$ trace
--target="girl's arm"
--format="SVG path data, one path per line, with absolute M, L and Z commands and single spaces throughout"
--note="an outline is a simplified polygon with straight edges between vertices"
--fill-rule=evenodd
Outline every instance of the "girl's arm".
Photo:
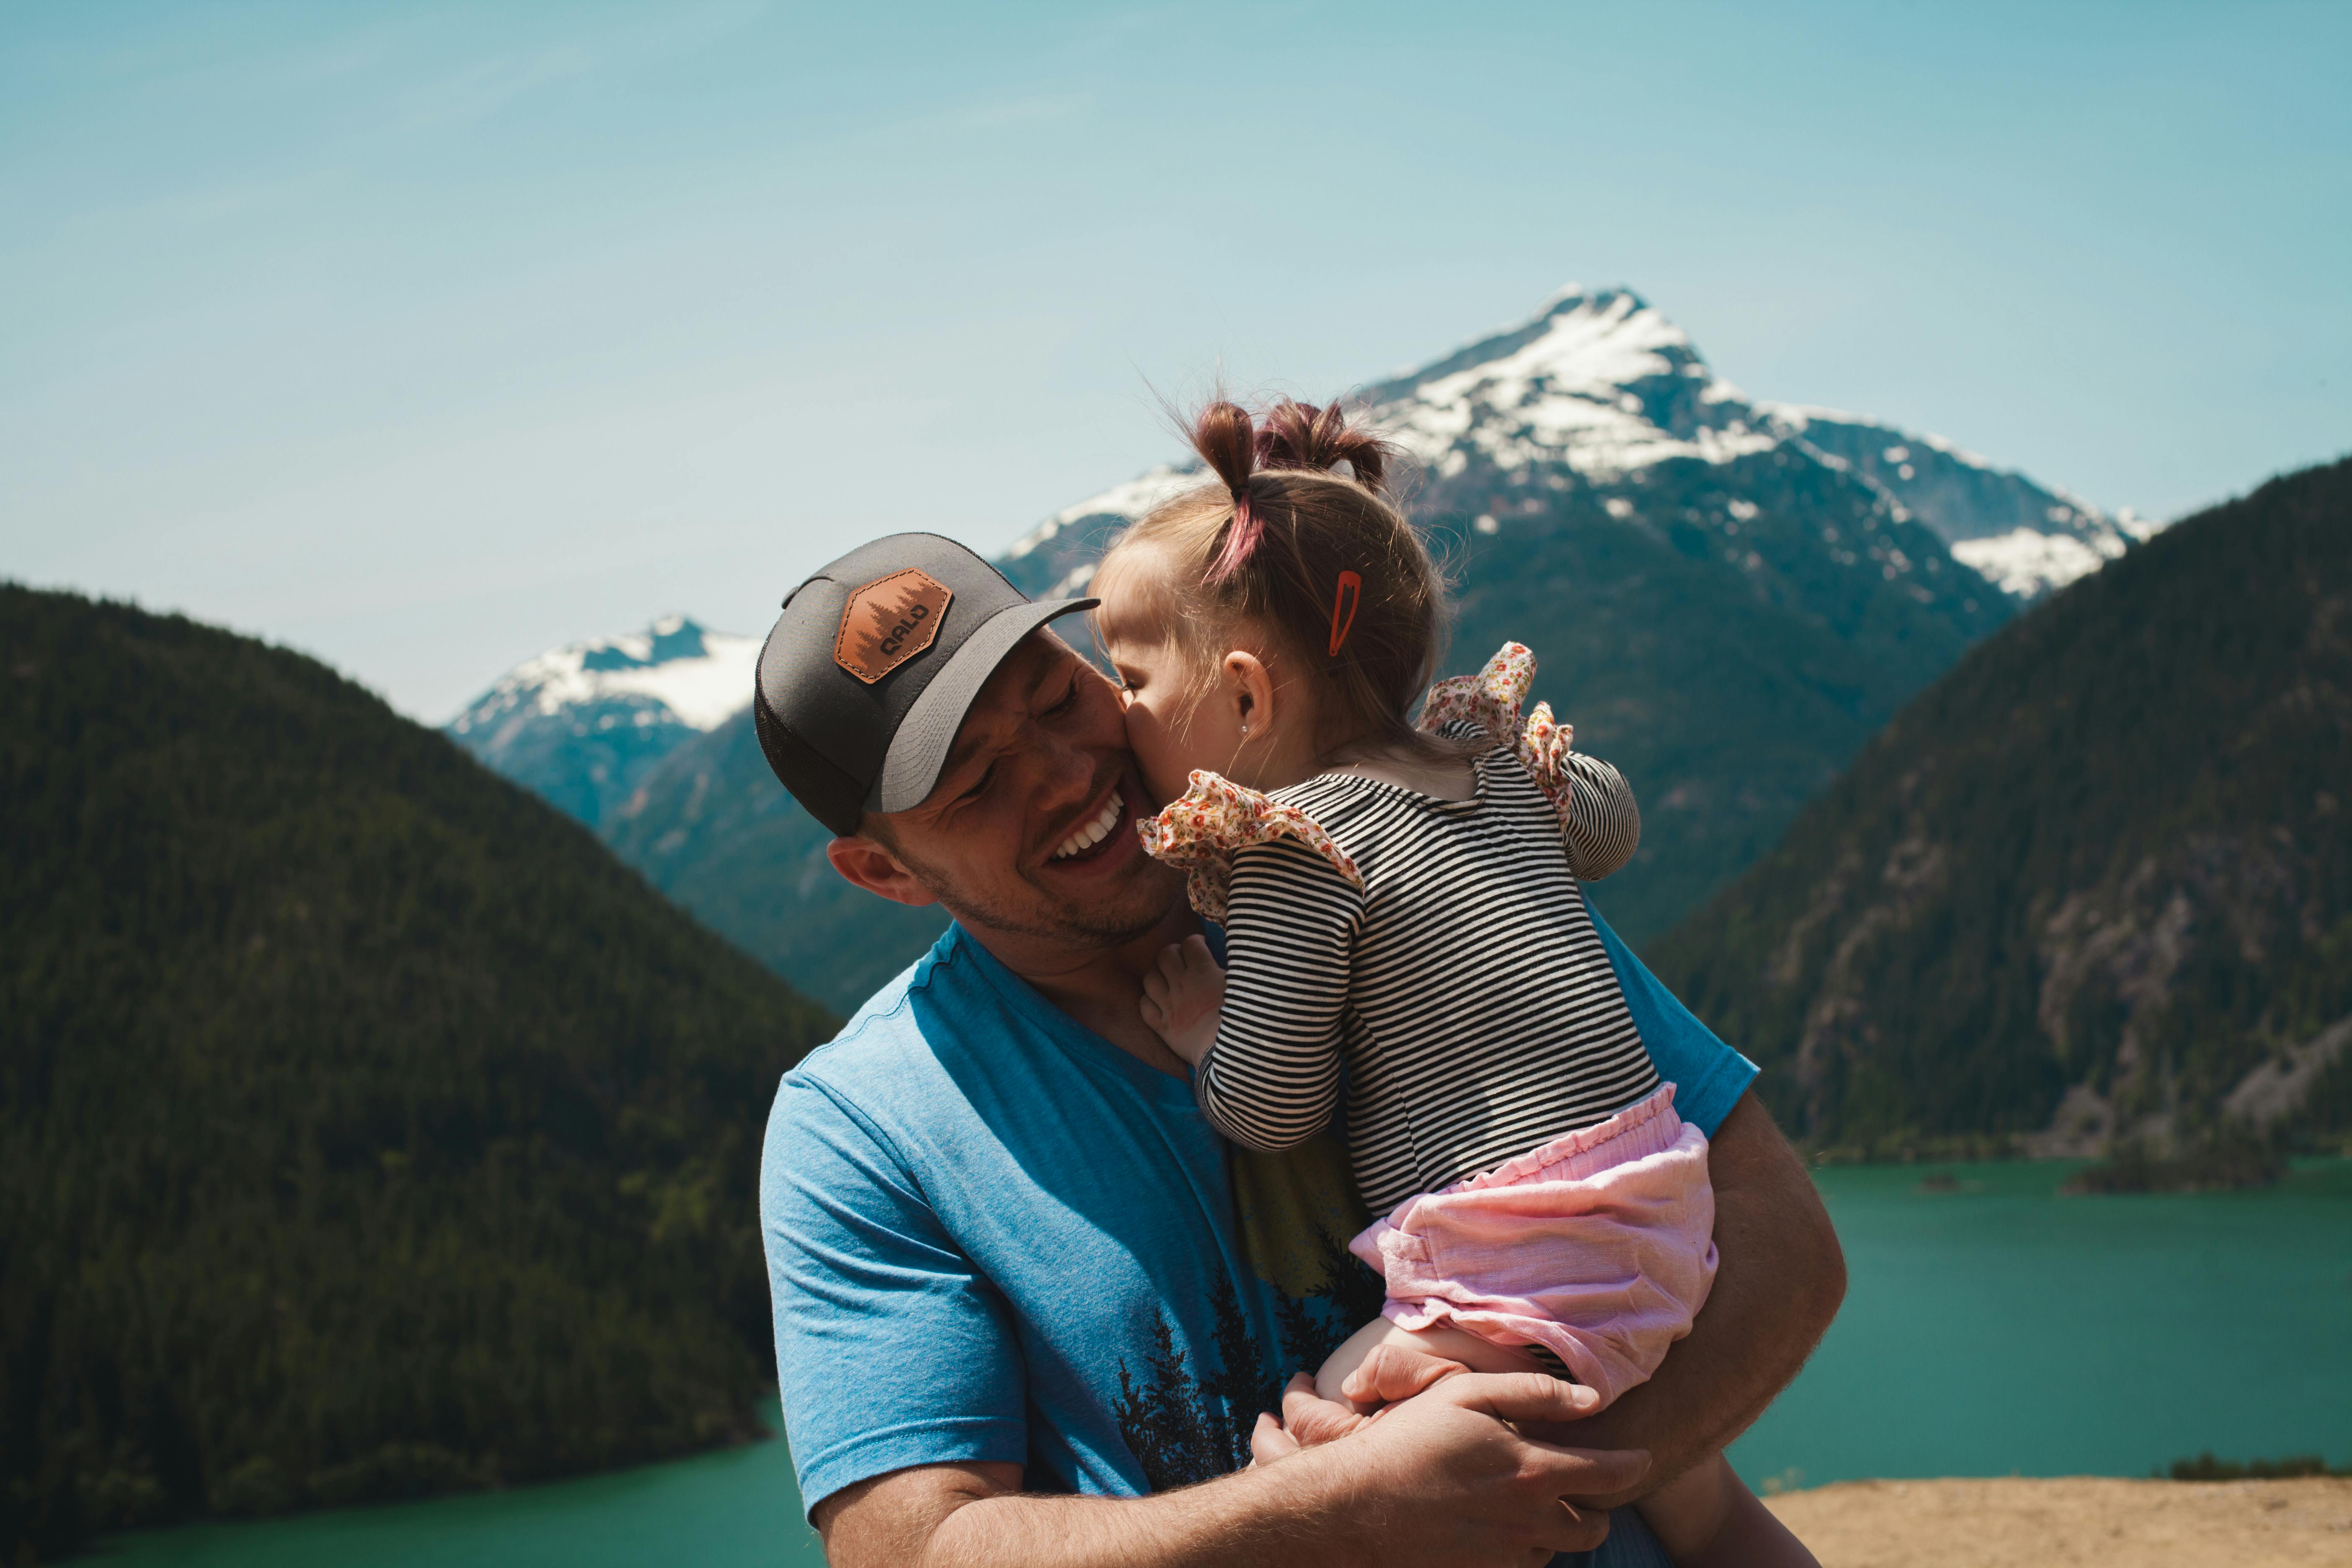
M 1326 1127 L 1337 1104 L 1342 1034 L 1354 941 L 1361 918 L 1364 894 L 1316 851 L 1288 837 L 1236 851 L 1227 910 L 1225 992 L 1214 1044 L 1195 1071 L 1196 1096 L 1205 1115 L 1227 1138 L 1262 1151 L 1279 1152 L 1302 1144 Z
M 1613 766 L 1595 757 L 1567 750 L 1559 758 L 1559 779 L 1566 787 L 1566 798 L 1555 795 L 1560 810 L 1571 869 L 1580 880 L 1599 880 L 1622 868 L 1632 858 L 1639 843 L 1641 821 L 1638 807 L 1630 786 Z

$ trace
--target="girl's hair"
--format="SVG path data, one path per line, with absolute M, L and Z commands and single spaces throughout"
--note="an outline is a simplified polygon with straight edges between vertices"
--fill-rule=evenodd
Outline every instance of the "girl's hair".
M 1320 723 L 1362 743 L 1421 757 L 1454 756 L 1457 750 L 1420 732 L 1408 718 L 1442 657 L 1446 605 L 1444 581 L 1422 541 L 1385 489 L 1398 450 L 1349 419 L 1337 403 L 1320 407 L 1285 399 L 1258 418 L 1222 397 L 1202 407 L 1189 424 L 1189 440 L 1215 479 L 1151 510 L 1120 536 L 1103 563 L 1130 550 L 1151 545 L 1165 553 L 1163 626 L 1206 688 L 1237 626 L 1248 622 L 1279 641 L 1287 664 L 1312 680 Z

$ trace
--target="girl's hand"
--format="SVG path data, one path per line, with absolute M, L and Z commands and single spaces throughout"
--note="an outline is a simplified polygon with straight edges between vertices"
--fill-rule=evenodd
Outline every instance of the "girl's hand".
M 1470 1370 L 1459 1363 L 1423 1353 L 1406 1346 L 1383 1344 L 1373 1347 L 1349 1380 L 1352 1391 L 1376 1408 L 1370 1414 L 1360 1413 L 1355 1400 L 1330 1401 L 1318 1394 L 1314 1380 L 1303 1372 L 1294 1375 L 1285 1389 L 1280 1416 L 1261 1413 L 1252 1437 L 1253 1464 L 1268 1464 L 1306 1448 L 1334 1441 L 1368 1426 L 1395 1406 L 1446 1379 Z
M 1225 973 L 1211 954 L 1204 938 L 1196 934 L 1161 950 L 1156 967 L 1144 974 L 1140 1012 L 1145 1022 L 1188 1064 L 1197 1068 L 1215 1042 L 1225 986 Z

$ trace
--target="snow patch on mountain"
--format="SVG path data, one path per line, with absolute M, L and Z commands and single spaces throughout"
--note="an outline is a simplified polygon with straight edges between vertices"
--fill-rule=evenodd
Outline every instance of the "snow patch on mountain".
M 1139 478 L 1121 483 L 1059 512 L 1014 542 L 1004 554 L 1017 562 L 1055 539 L 1066 529 L 1091 517 L 1108 516 L 1131 520 L 1141 516 L 1164 500 L 1200 482 L 1202 468 L 1197 459 L 1180 465 L 1160 464 Z
M 549 719 L 593 703 L 617 701 L 633 715 L 604 714 L 606 729 L 624 722 L 650 726 L 669 718 L 702 732 L 713 730 L 750 702 L 761 639 L 709 631 L 684 616 L 661 617 L 642 632 L 581 642 L 540 655 L 512 669 L 447 727 L 461 738 L 526 712 Z
M 752 692 L 760 639 L 709 631 L 684 616 L 669 616 L 635 633 L 581 642 L 538 656 L 509 671 L 445 728 L 451 738 L 486 764 L 593 826 L 603 827 L 660 763 L 679 747 L 716 729 L 745 709 Z
M 1937 532 L 1957 557 L 2015 596 L 2032 598 L 2062 587 L 2150 536 L 2157 527 L 2126 510 L 2113 515 L 2060 487 L 2045 485 L 1938 437 L 1904 430 L 1843 411 L 1790 405 L 1759 404 L 1759 414 L 1788 438 L 1873 487 Z
M 2065 533 L 2047 533 L 2022 527 L 2006 534 L 1959 541 L 1950 546 L 1954 556 L 2012 595 L 2028 596 L 2062 587 L 2098 569 L 2108 561 L 2121 555 L 2126 547 L 2117 536 L 2086 540 Z

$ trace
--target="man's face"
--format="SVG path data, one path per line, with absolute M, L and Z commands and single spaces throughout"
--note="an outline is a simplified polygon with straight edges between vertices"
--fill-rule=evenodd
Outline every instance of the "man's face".
M 939 781 L 921 805 L 885 818 L 887 847 L 964 924 L 1088 946 L 1113 945 L 1142 936 L 1164 918 L 1180 888 L 1180 875 L 1145 855 L 1134 826 L 1146 802 L 1131 757 L 1116 689 L 1049 632 L 1029 637 L 992 676 L 965 718 Z

